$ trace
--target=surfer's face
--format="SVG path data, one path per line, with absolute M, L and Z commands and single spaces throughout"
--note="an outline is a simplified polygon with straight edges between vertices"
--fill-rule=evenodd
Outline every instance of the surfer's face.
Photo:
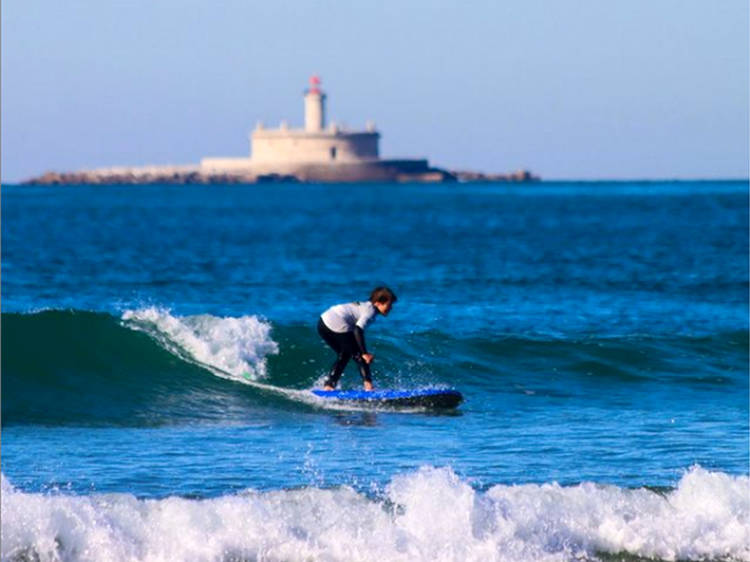
M 390 311 L 392 307 L 393 303 L 389 301 L 390 302 L 382 303 L 378 302 L 374 303 L 374 305 L 381 315 L 387 316 Z

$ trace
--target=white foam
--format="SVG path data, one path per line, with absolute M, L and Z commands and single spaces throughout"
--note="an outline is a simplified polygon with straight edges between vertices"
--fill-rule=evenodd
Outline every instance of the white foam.
M 210 368 L 217 375 L 240 380 L 249 378 L 255 380 L 265 377 L 267 373 L 267 356 L 279 353 L 278 345 L 271 337 L 271 325 L 255 316 L 231 317 L 218 317 L 210 315 L 200 315 L 180 317 L 172 315 L 168 310 L 152 307 L 143 309 L 125 311 L 122 316 L 126 326 L 145 331 L 157 339 L 166 348 L 184 358 Z
M 736 477 L 695 467 L 685 474 L 675 490 L 663 495 L 644 489 L 631 490 L 588 483 L 566 488 L 555 484 L 507 486 L 499 485 L 481 493 L 449 469 L 427 467 L 394 477 L 377 501 L 346 487 L 334 489 L 311 488 L 265 492 L 249 490 L 241 494 L 201 500 L 174 497 L 158 500 L 139 500 L 128 494 L 77 496 L 21 493 L 2 478 L 2 560 L 25 559 L 86 561 L 246 560 L 407 561 L 560 561 L 597 559 L 597 553 L 621 553 L 667 560 L 750 559 L 750 484 L 747 476 Z

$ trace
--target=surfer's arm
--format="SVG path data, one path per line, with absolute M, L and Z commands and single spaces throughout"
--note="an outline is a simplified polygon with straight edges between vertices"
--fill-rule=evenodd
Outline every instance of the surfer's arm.
M 353 332 L 354 338 L 362 359 L 368 366 L 373 360 L 374 356 L 367 351 L 364 334 L 364 330 L 368 324 L 374 320 L 376 313 L 375 307 L 369 302 L 368 306 L 364 308 L 362 315 L 358 319 L 354 327 Z
M 366 348 L 364 334 L 364 330 L 359 326 L 355 326 L 354 331 L 354 335 L 355 341 L 359 349 L 361 358 L 366 364 L 370 364 L 373 360 L 374 356 L 368 352 Z
M 364 330 L 360 326 L 356 325 L 353 331 L 354 338 L 361 355 L 363 356 L 368 354 L 365 343 Z

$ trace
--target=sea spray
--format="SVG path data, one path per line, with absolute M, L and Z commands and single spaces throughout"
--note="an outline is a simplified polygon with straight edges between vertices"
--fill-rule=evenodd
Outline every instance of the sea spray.
M 229 317 L 218 317 L 207 314 L 181 317 L 173 315 L 167 310 L 151 307 L 125 311 L 121 317 L 126 326 L 145 331 L 160 341 L 164 347 L 183 358 L 214 369 L 218 374 L 237 379 L 249 377 L 254 380 L 267 376 L 266 356 L 279 353 L 279 346 L 271 337 L 271 325 L 255 316 Z
M 643 488 L 631 489 L 588 483 L 567 487 L 556 484 L 496 485 L 482 492 L 448 468 L 425 467 L 396 475 L 380 494 L 367 496 L 347 486 L 328 489 L 314 487 L 264 492 L 249 490 L 233 495 L 202 499 L 173 497 L 141 500 L 127 494 L 77 496 L 29 494 L 17 490 L 2 476 L 2 560 L 192 560 L 469 561 L 541 561 L 595 560 L 602 554 L 624 553 L 630 556 L 667 560 L 750 560 L 749 479 L 694 467 L 683 475 L 675 489 L 662 493 Z

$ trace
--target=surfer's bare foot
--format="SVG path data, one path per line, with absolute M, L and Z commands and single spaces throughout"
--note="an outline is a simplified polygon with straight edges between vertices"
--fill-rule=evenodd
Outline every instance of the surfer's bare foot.
M 371 382 L 366 382 L 368 381 L 364 382 L 364 389 L 367 391 L 371 391 L 373 390 L 373 386 Z
M 327 385 L 322 388 L 326 391 L 331 391 L 335 389 L 332 386 L 328 385 Z

